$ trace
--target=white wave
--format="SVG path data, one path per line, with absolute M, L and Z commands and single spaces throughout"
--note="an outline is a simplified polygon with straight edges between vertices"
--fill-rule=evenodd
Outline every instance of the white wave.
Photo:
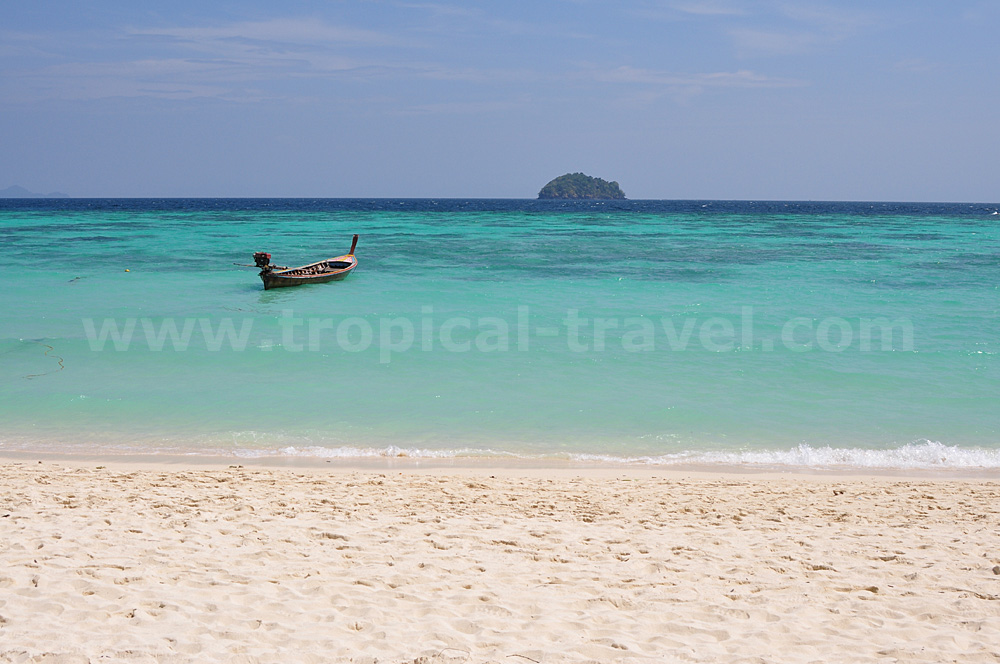
M 790 449 L 742 450 L 736 451 L 686 451 L 668 454 L 638 456 L 584 453 L 522 454 L 491 449 L 466 448 L 442 449 L 408 448 L 389 446 L 376 448 L 354 447 L 291 446 L 275 449 L 239 449 L 230 453 L 245 458 L 281 457 L 305 457 L 334 459 L 369 458 L 453 459 L 470 458 L 500 458 L 530 460 L 559 459 L 575 462 L 638 465 L 711 465 L 835 469 L 1000 469 L 1000 449 L 951 446 L 933 441 L 920 441 L 889 449 L 841 448 L 826 446 L 814 447 L 804 443 Z
M 521 458 L 515 454 L 496 450 L 467 448 L 439 450 L 390 446 L 379 448 L 368 448 L 344 446 L 336 447 L 309 446 L 305 447 L 288 446 L 278 449 L 240 449 L 232 451 L 232 455 L 244 458 L 296 457 L 331 458 L 415 458 L 442 459 L 478 457 L 502 457 Z
M 624 458 L 605 455 L 573 454 L 573 460 L 659 465 L 699 464 L 740 465 L 763 467 L 788 467 L 834 469 L 1000 469 L 1000 449 L 991 449 L 951 446 L 934 441 L 921 441 L 890 449 L 838 448 L 828 446 L 818 447 L 802 444 L 788 450 L 753 450 L 701 452 L 693 451 L 662 455 Z
M 761 469 L 804 468 L 841 470 L 862 469 L 898 470 L 985 470 L 1000 469 L 1000 449 L 951 445 L 925 440 L 885 449 L 799 445 L 787 449 L 688 450 L 658 455 L 638 455 L 560 451 L 544 452 L 516 452 L 500 449 L 468 447 L 456 447 L 441 449 L 419 447 L 338 445 L 328 446 L 309 441 L 269 440 L 267 435 L 249 436 L 244 433 L 239 437 L 253 441 L 248 447 L 237 441 L 223 447 L 206 440 L 193 447 L 180 442 L 158 441 L 143 445 L 98 443 L 94 440 L 80 441 L 76 445 L 27 438 L 15 440 L 11 435 L 0 435 L 0 451 L 31 451 L 75 454 L 220 456 L 247 459 L 286 458 L 355 459 L 472 460 L 563 461 L 590 464 L 673 466 L 738 466 Z

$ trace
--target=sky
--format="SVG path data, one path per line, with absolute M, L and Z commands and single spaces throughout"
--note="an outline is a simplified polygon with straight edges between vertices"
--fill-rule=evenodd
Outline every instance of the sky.
M 0 189 L 16 184 L 39 193 L 58 191 L 77 197 L 368 197 L 533 198 L 550 178 L 577 171 L 617 182 L 631 199 L 704 199 L 998 202 L 1000 145 L 1000 0 L 960 0 L 800 0 L 559 0 L 458 2 L 249 0 L 154 3 L 113 0 L 78 2 L 33 1 L 0 3 Z

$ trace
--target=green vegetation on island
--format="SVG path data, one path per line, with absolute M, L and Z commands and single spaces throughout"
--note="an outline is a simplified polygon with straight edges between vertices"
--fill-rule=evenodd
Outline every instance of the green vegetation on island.
M 588 176 L 582 173 L 571 173 L 557 177 L 544 186 L 538 194 L 538 199 L 625 199 L 626 197 L 616 181 L 609 182 L 600 178 Z

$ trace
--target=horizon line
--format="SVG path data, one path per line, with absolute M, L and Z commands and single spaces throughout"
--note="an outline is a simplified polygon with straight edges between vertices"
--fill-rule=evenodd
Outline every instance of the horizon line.
M 158 196 L 104 196 L 33 195 L 29 196 L 0 196 L 0 201 L 46 201 L 89 200 L 371 200 L 394 201 L 468 201 L 478 200 L 576 202 L 733 202 L 756 203 L 792 203 L 923 204 L 950 205 L 1000 205 L 1000 202 L 984 201 L 908 200 L 888 199 L 815 199 L 739 198 L 636 198 L 614 199 L 564 198 L 516 197 L 493 196 L 479 197 L 445 196 L 228 196 L 186 196 L 180 195 Z

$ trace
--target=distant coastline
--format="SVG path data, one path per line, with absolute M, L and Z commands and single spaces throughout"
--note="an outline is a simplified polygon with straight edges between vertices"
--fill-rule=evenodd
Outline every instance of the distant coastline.
M 30 191 L 18 185 L 14 185 L 0 191 L 0 198 L 69 198 L 69 196 L 61 192 L 52 192 L 47 194 L 43 194 Z

